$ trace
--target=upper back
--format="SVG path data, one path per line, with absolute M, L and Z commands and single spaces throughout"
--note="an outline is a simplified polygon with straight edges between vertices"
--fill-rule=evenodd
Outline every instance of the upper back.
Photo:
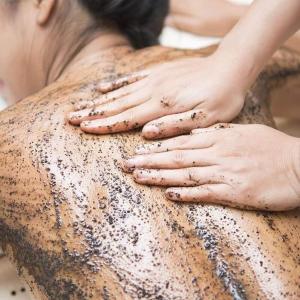
M 200 298 L 237 299 L 272 297 L 279 299 L 285 294 L 295 299 L 300 296 L 299 237 L 300 228 L 299 211 L 272 214 L 249 212 L 209 205 L 177 204 L 166 201 L 162 189 L 143 187 L 135 184 L 130 176 L 124 175 L 120 167 L 120 159 L 131 154 L 135 146 L 143 142 L 139 132 L 104 136 L 94 136 L 81 133 L 80 129 L 70 126 L 65 117 L 73 108 L 73 104 L 81 99 L 90 99 L 98 96 L 96 83 L 164 61 L 201 54 L 157 47 L 135 52 L 125 49 L 83 65 L 78 73 L 72 73 L 38 93 L 0 114 L 0 233 L 6 252 L 14 258 L 26 277 L 33 279 L 30 283 L 37 295 L 52 299 L 116 298 L 121 299 L 141 298 L 158 299 L 196 299 Z M 241 122 L 273 123 L 265 102 L 275 79 L 279 83 L 300 72 L 299 58 L 287 52 L 281 52 L 270 65 L 267 72 L 256 84 L 248 96 L 247 105 L 239 118 Z M 213 49 L 202 50 L 203 55 L 209 54 Z

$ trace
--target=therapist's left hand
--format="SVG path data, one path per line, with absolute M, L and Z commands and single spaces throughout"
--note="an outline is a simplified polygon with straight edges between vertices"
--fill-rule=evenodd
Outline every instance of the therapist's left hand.
M 298 139 L 289 136 L 269 127 L 261 125 L 219 125 L 212 128 L 194 130 L 192 135 L 178 137 L 158 143 L 143 146 L 137 149 L 137 156 L 125 161 L 125 171 L 133 171 L 134 179 L 141 184 L 172 187 L 166 190 L 167 199 L 176 201 L 199 202 L 207 202 L 249 209 L 253 209 L 277 211 L 289 210 L 300 206 L 300 143 Z

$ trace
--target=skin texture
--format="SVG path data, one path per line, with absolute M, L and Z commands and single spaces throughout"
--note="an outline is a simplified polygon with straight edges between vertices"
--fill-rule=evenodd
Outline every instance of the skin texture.
M 177 0 L 171 0 L 170 14 L 167 20 L 167 25 L 174 27 L 180 30 L 186 31 L 198 35 L 218 36 L 222 37 L 228 33 L 243 15 L 244 16 L 248 8 L 247 6 L 229 2 L 226 0 L 188 0 L 184 2 Z
M 254 1 L 248 12 L 226 36 L 215 53 L 207 58 L 186 59 L 161 65 L 151 70 L 148 75 L 136 74 L 140 78 L 133 82 L 125 76 L 124 83 L 132 83 L 105 95 L 97 105 L 89 110 L 77 111 L 69 117 L 72 124 L 80 124 L 82 130 L 88 133 L 103 134 L 127 131 L 143 125 L 143 136 L 149 139 L 165 138 L 189 132 L 197 128 L 204 128 L 222 122 L 231 122 L 239 113 L 243 107 L 246 92 L 256 79 L 271 56 L 300 26 L 300 2 L 296 0 L 278 1 L 272 5 L 266 0 Z M 133 158 L 129 164 L 130 169 L 138 168 L 134 173 L 136 181 L 143 184 L 165 186 L 178 188 L 167 192 L 168 198 L 174 200 L 223 203 L 268 210 L 282 210 L 293 209 L 300 206 L 299 198 L 300 172 L 299 158 L 300 140 L 289 138 L 262 126 L 242 126 L 221 132 L 215 131 L 209 135 L 203 134 L 202 139 L 212 141 L 203 145 L 195 146 L 192 154 L 187 147 L 180 153 L 171 150 L 177 150 L 170 146 L 164 158 L 160 155 L 150 155 L 147 159 L 154 163 L 147 164 L 142 162 L 143 157 Z M 201 137 L 194 135 L 189 139 L 196 145 Z M 171 158 L 179 154 L 182 165 L 178 165 L 178 158 Z M 120 84 L 113 82 L 112 89 Z
M 31 0 L 22 1 L 18 0 L 1 0 L 0 5 L 0 26 L 1 30 L 0 39 L 1 48 L 0 57 L 0 94 L 10 105 L 35 93 L 59 78 L 67 69 L 90 53 L 100 52 L 104 48 L 108 48 L 117 45 L 128 45 L 128 40 L 112 28 L 101 28 L 91 32 L 86 29 L 94 24 L 92 16 L 79 5 L 78 1 L 68 0 L 43 0 L 39 1 Z
M 246 91 L 241 91 L 240 87 L 223 57 L 212 55 L 208 57 L 186 58 L 184 60 L 168 63 L 130 76 L 135 82 L 105 95 L 99 98 L 99 104 L 92 108 L 70 114 L 69 118 L 72 124 L 79 124 L 84 132 L 102 134 L 106 134 L 110 132 L 118 132 L 127 131 L 138 125 L 143 127 L 143 136 L 148 139 L 156 139 L 174 136 L 185 133 L 189 133 L 193 129 L 201 127 L 207 127 L 218 122 L 230 122 L 237 116 L 243 107 Z M 111 85 L 118 85 L 117 81 Z M 169 74 L 178 74 L 176 77 Z M 149 76 L 144 75 L 149 71 Z M 138 81 L 134 76 L 141 79 Z M 124 81 L 128 82 L 126 76 Z
M 247 125 L 227 124 L 218 124 L 208 128 L 195 129 L 191 134 L 138 148 L 138 155 L 129 159 L 124 162 L 125 170 L 132 171 L 135 181 L 142 184 L 171 187 L 166 190 L 166 195 L 170 200 L 200 203 L 212 203 L 228 205 L 235 207 L 275 211 L 291 210 L 300 207 L 300 184 L 299 180 L 300 142 L 296 138 L 290 137 L 270 127 L 256 124 Z M 260 144 L 259 148 L 251 145 L 250 140 L 255 140 Z
M 80 123 L 82 130 L 89 133 L 106 134 L 112 132 L 122 132 L 133 128 L 138 125 L 144 126 L 143 133 L 145 137 L 153 139 L 165 137 L 187 132 L 200 127 L 207 127 L 220 122 L 231 122 L 239 113 L 243 107 L 246 92 L 258 76 L 268 60 L 280 45 L 300 27 L 300 4 L 298 0 L 278 1 L 275 6 L 270 6 L 268 1 L 261 0 L 254 3 L 248 12 L 226 36 L 215 53 L 210 57 L 203 59 L 198 58 L 190 59 L 185 59 L 180 62 L 165 64 L 153 69 L 143 78 L 142 74 L 137 74 L 138 80 L 131 84 L 109 94 L 91 111 L 86 110 L 77 112 L 69 117 L 73 124 Z M 106 103 L 106 99 L 116 99 L 117 105 Z M 125 76 L 124 80 L 126 83 L 131 81 Z M 112 83 L 112 89 L 119 84 Z M 281 22 L 277 22 L 277 18 L 281 18 Z M 191 123 L 191 115 L 195 116 Z
M 163 190 L 137 185 L 130 176 L 123 173 L 120 164 L 123 159 L 133 154 L 134 148 L 144 142 L 139 132 L 112 135 L 96 136 L 82 133 L 79 128 L 69 125 L 66 118 L 76 105 L 87 99 L 98 98 L 97 86 L 100 80 L 107 81 L 121 75 L 186 56 L 205 56 L 213 52 L 213 48 L 192 52 L 178 51 L 159 47 L 136 51 L 119 47 L 109 50 L 89 61 L 85 61 L 56 82 L 0 114 L 0 235 L 2 245 L 32 288 L 37 299 L 284 299 L 300 299 L 299 235 L 300 229 L 299 210 L 283 213 L 268 213 L 248 212 L 220 206 L 173 203 L 165 200 Z M 277 53 L 257 82 L 247 94 L 246 106 L 236 122 L 274 125 L 267 103 L 274 86 L 283 88 L 288 82 L 300 75 L 300 57 L 284 50 Z
M 177 0 L 171 0 L 171 5 L 170 14 L 166 22 L 168 26 L 198 35 L 205 36 L 213 36 L 224 37 L 248 11 L 249 7 L 244 5 L 240 5 L 236 3 L 229 2 L 228 0 L 196 0 L 198 1 L 190 0 L 185 1 Z M 285 46 L 286 46 L 296 51 L 300 52 L 300 30 L 295 35 L 285 42 Z

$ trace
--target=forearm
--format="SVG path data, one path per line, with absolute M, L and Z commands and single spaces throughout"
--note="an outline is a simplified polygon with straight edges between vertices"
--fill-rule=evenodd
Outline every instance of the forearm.
M 248 12 L 238 23 L 223 40 L 216 54 L 216 56 L 225 62 L 231 70 L 230 73 L 239 78 L 239 83 L 243 89 L 247 89 L 254 81 L 265 65 L 268 60 L 272 55 L 300 26 L 300 0 L 280 0 L 272 2 L 268 0 L 257 0 L 250 8 Z

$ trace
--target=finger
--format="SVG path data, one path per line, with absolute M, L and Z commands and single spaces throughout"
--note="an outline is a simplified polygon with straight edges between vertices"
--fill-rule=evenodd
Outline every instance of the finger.
M 130 85 L 100 96 L 92 100 L 82 101 L 76 105 L 75 106 L 75 110 L 81 110 L 91 108 L 118 100 L 120 98 L 124 97 L 129 96 L 143 88 L 144 84 L 143 82 L 137 82 L 134 84 Z
M 142 98 L 144 97 L 138 93 L 134 94 L 135 95 L 125 97 L 109 103 L 102 105 L 96 107 L 91 109 L 87 109 L 75 112 L 70 113 L 68 117 L 70 123 L 74 125 L 80 125 L 84 121 L 88 121 L 95 120 L 112 116 L 119 114 L 129 109 L 141 104 L 147 100 Z
M 170 188 L 166 190 L 166 195 L 168 199 L 173 201 L 196 202 L 208 203 L 225 204 L 229 205 L 229 202 L 225 200 L 230 192 L 230 187 L 225 184 L 206 184 L 199 186 L 195 187 L 183 188 Z
M 192 130 L 191 134 L 199 134 L 211 132 L 215 132 L 216 130 L 225 129 L 236 128 L 240 126 L 238 124 L 224 123 L 219 123 L 212 126 L 205 128 L 199 128 Z
M 81 99 L 78 103 L 74 104 L 74 110 L 77 111 L 83 110 L 88 108 L 92 108 L 94 106 L 93 101 L 95 100 L 85 100 Z
M 81 128 L 84 132 L 98 134 L 105 134 L 112 133 L 123 132 L 138 128 L 142 126 L 146 123 L 160 116 L 161 112 L 160 108 L 153 105 L 149 107 L 148 100 L 147 102 L 114 116 L 108 118 L 91 121 L 86 121 L 81 123 Z
M 75 126 L 80 125 L 81 122 L 85 120 L 91 120 L 96 119 L 100 117 L 100 113 L 96 108 L 90 109 L 91 108 L 69 113 L 67 118 L 70 124 L 74 125 Z
M 201 149 L 208 148 L 213 146 L 215 142 L 214 136 L 212 134 L 208 134 L 202 138 L 195 138 L 189 135 L 181 136 L 163 141 L 155 143 L 142 145 L 135 149 L 136 154 L 141 154 L 139 155 L 145 154 L 156 153 L 167 152 L 176 150 Z
M 98 86 L 97 85 L 97 90 L 102 93 L 107 93 L 126 86 L 141 80 L 148 76 L 149 75 L 149 71 L 142 71 L 140 72 L 139 72 L 123 76 L 122 77 L 112 81 L 106 82 L 100 82 Z
M 166 195 L 169 200 L 176 201 L 203 203 L 208 203 L 222 205 L 247 210 L 252 210 L 256 209 L 255 205 L 249 204 L 250 203 L 245 204 L 240 202 L 238 198 L 230 186 L 231 185 L 224 184 L 207 184 L 195 187 L 181 188 L 170 188 L 166 190 Z
M 178 169 L 192 167 L 199 167 L 217 165 L 217 159 L 212 149 L 210 148 L 200 150 L 179 150 L 168 152 L 159 153 L 143 155 L 136 156 L 124 161 L 124 170 L 131 173 L 135 169 Z
M 148 185 L 161 186 L 196 186 L 204 184 L 217 183 L 222 182 L 222 177 L 216 175 L 217 168 L 214 166 L 208 166 L 210 167 L 195 168 L 191 168 L 172 170 L 154 170 L 146 169 L 144 170 L 140 169 L 136 169 L 133 173 L 134 178 L 137 183 Z
M 170 115 L 161 118 L 153 121 L 145 125 L 143 129 L 143 137 L 150 139 L 155 139 L 169 137 L 183 134 L 188 133 L 192 130 L 199 127 L 205 127 L 209 124 L 210 120 L 207 114 L 202 111 L 203 110 L 192 110 L 187 112 Z

